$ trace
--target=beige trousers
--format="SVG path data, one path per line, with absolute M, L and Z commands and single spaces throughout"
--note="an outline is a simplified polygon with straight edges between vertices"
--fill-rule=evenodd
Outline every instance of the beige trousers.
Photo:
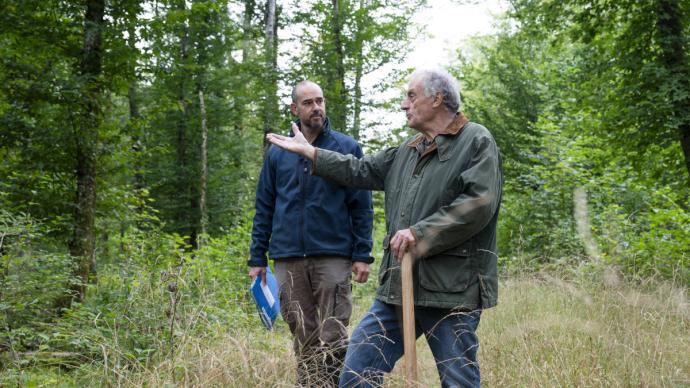
M 351 270 L 352 262 L 348 258 L 318 256 L 320 257 L 294 258 L 275 261 L 275 273 L 280 286 L 281 315 L 289 327 L 294 337 L 294 349 L 297 359 L 297 377 L 299 386 L 312 387 L 331 387 L 337 385 L 347 346 L 347 329 L 352 311 L 351 292 Z

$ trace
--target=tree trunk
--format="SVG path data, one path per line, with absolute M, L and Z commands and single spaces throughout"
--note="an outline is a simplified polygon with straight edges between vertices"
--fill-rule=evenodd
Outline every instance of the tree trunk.
M 266 71 L 265 80 L 265 95 L 264 118 L 264 153 L 267 149 L 269 144 L 265 137 L 266 134 L 273 131 L 276 121 L 278 106 L 277 96 L 276 57 L 276 34 L 277 29 L 276 14 L 276 4 L 275 0 L 267 0 L 266 5 L 265 44 L 265 67 Z
M 252 47 L 253 36 L 253 32 L 251 23 L 254 15 L 255 7 L 255 0 L 245 0 L 243 5 L 245 5 L 243 17 L 243 35 L 242 58 L 242 63 L 246 63 L 248 60 L 251 53 L 250 52 Z
M 74 212 L 74 236 L 70 244 L 70 253 L 78 260 L 76 274 L 81 281 L 79 285 L 71 287 L 75 296 L 80 300 L 84 300 L 86 287 L 91 273 L 95 268 L 95 218 L 96 196 L 96 169 L 98 146 L 98 132 L 102 117 L 100 103 L 102 85 L 100 80 L 102 64 L 102 57 L 101 36 L 104 23 L 104 0 L 93 0 L 86 2 L 87 7 L 85 12 L 83 52 L 80 63 L 80 71 L 85 83 L 82 95 L 83 99 L 83 109 L 76 133 L 76 204 Z
M 676 0 L 660 0 L 658 4 L 658 26 L 659 40 L 662 50 L 661 56 L 662 65 L 668 70 L 670 82 L 676 82 L 680 85 L 668 85 L 672 95 L 668 97 L 674 102 L 674 112 L 681 115 L 685 112 L 685 117 L 680 117 L 679 131 L 681 146 L 690 183 L 690 113 L 687 113 L 690 105 L 690 72 L 688 68 L 686 53 L 687 48 L 684 43 L 684 17 L 680 2 Z
M 333 41 L 335 58 L 335 72 L 331 81 L 332 92 L 336 97 L 335 105 L 331 105 L 332 119 L 333 127 L 339 130 L 347 131 L 346 125 L 347 123 L 346 115 L 348 103 L 347 92 L 345 88 L 345 76 L 344 57 L 342 32 L 343 28 L 343 21 L 341 9 L 341 0 L 332 0 L 332 10 L 333 14 L 332 21 Z
M 202 138 L 201 151 L 201 164 L 200 187 L 200 191 L 199 206 L 201 218 L 201 235 L 203 236 L 207 233 L 208 217 L 206 206 L 206 197 L 208 170 L 207 161 L 208 149 L 207 142 L 208 138 L 207 121 L 205 104 L 203 91 L 199 90 L 199 98 L 201 121 Z
M 134 188 L 139 193 L 144 187 L 144 180 L 142 172 L 143 168 L 141 164 L 141 159 L 142 144 L 140 123 L 141 115 L 139 109 L 136 70 L 136 64 L 134 64 L 132 69 L 133 77 L 130 82 L 128 90 L 129 118 L 129 125 L 132 141 L 132 150 L 134 154 Z M 133 23 L 130 23 L 128 30 L 128 45 L 130 50 L 137 53 L 136 42 L 136 34 Z
M 351 131 L 351 135 L 358 141 L 360 140 L 361 120 L 362 92 L 361 88 L 362 68 L 362 61 L 360 55 L 356 60 L 355 76 L 353 110 L 353 126 Z
M 363 44 L 362 31 L 364 27 L 361 17 L 357 17 L 355 24 L 356 31 L 354 32 L 355 36 L 355 46 L 354 50 L 355 60 L 355 75 L 354 90 L 353 113 L 353 124 L 351 134 L 358 141 L 360 140 L 362 96 L 361 81 L 363 74 Z M 359 7 L 360 10 L 364 8 L 363 0 L 359 0 Z
M 183 23 L 180 35 L 180 55 L 179 64 L 181 65 L 179 70 L 178 101 L 180 108 L 180 116 L 177 122 L 176 152 L 177 158 L 177 169 L 176 180 L 178 189 L 181 194 L 180 203 L 176 218 L 177 226 L 182 235 L 188 235 L 186 241 L 192 250 L 197 248 L 197 240 L 196 223 L 193 214 L 197 209 L 199 204 L 195 201 L 191 176 L 190 157 L 188 153 L 189 145 L 187 133 L 189 110 L 187 99 L 188 81 L 190 77 L 187 68 L 189 57 L 188 47 L 189 35 L 189 29 L 187 24 Z M 177 1 L 178 10 L 186 12 L 186 1 Z M 186 200 L 187 205 L 183 204 Z
M 140 196 L 142 195 L 145 185 L 143 172 L 144 168 L 143 163 L 143 153 L 142 151 L 143 145 L 141 137 L 141 114 L 139 108 L 136 70 L 136 61 L 133 61 L 131 72 L 132 74 L 128 90 L 129 118 L 128 128 L 131 138 L 131 149 L 133 153 L 133 163 L 134 175 L 133 175 L 135 195 Z M 128 39 L 127 43 L 130 49 L 133 53 L 137 53 L 135 23 L 129 21 L 128 30 Z M 123 218 L 120 225 L 120 252 L 124 252 L 125 248 L 125 241 L 124 237 L 130 222 Z M 137 212 L 142 215 L 145 211 L 145 207 L 143 201 L 137 207 Z M 141 221 L 137 221 L 136 224 L 139 229 L 143 226 Z
M 681 128 L 681 146 L 684 154 L 686 167 L 690 178 L 690 128 L 687 124 L 683 127 L 685 128 Z

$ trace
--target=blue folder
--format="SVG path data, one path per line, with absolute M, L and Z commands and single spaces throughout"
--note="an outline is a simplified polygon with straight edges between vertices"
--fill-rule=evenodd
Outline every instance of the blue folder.
M 278 295 L 278 282 L 268 266 L 267 268 L 266 279 L 266 284 L 262 286 L 261 277 L 257 275 L 250 288 L 250 292 L 255 302 L 261 321 L 268 330 L 272 329 L 275 321 L 279 314 L 280 310 L 280 303 Z

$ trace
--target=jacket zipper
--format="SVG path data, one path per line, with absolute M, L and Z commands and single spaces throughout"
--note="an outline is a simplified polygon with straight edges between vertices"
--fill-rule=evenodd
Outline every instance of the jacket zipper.
M 306 169 L 306 160 L 301 157 L 299 159 L 299 169 L 298 173 L 300 174 L 300 187 L 301 207 L 300 228 L 301 234 L 300 239 L 302 251 L 302 257 L 306 257 L 305 240 L 305 215 L 306 193 L 306 176 L 303 170 Z

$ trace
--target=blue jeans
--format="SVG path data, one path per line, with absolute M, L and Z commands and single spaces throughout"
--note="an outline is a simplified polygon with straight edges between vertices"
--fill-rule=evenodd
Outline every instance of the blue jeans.
M 469 312 L 415 306 L 416 337 L 424 333 L 434 357 L 441 382 L 443 387 L 480 387 L 480 374 L 477 359 L 478 339 L 475 333 L 480 320 L 481 310 Z M 398 317 L 396 306 L 375 300 L 371 308 L 353 332 L 348 346 L 343 370 L 340 377 L 339 387 L 382 387 L 384 373 L 389 373 L 399 359 L 403 356 L 404 350 L 402 338 L 402 324 Z

